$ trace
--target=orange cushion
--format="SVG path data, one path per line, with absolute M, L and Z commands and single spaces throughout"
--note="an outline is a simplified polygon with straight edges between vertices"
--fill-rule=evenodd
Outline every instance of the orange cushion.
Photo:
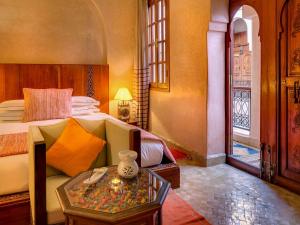
M 88 132 L 83 128 L 79 124 L 77 121 L 71 118 L 68 122 L 61 135 L 56 141 L 49 149 L 46 154 L 46 158 L 47 164 L 63 172 L 69 176 L 74 176 L 81 172 L 88 170 L 98 155 L 102 150 L 105 144 L 105 141 Z

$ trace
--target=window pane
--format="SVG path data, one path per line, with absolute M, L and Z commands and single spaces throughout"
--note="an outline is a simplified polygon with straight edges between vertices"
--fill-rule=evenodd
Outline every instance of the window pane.
M 158 78 L 159 76 L 159 81 L 157 82 L 162 83 L 163 82 L 162 77 L 163 79 L 162 72 L 162 64 L 159 64 L 158 67 L 158 76 L 159 74 Z
M 155 42 L 155 25 L 153 25 L 152 28 L 152 40 L 151 41 L 152 43 Z
M 148 10 L 148 25 L 152 24 L 151 23 L 151 10 Z
M 152 23 L 155 22 L 155 6 L 154 3 L 151 7 L 151 13 L 152 19 Z
M 166 13 L 165 0 L 163 0 L 163 18 L 167 17 L 166 16 Z
M 165 63 L 163 69 L 164 79 L 164 83 L 167 83 L 167 76 L 166 69 L 166 65 Z
M 152 60 L 151 53 L 151 47 L 152 46 L 148 47 L 148 64 L 150 64 Z
M 152 69 L 153 72 L 151 73 L 153 74 L 152 79 L 153 82 L 157 82 L 156 79 L 156 66 L 157 65 L 153 64 Z
M 163 45 L 162 44 L 164 43 L 159 43 L 158 48 L 158 61 L 162 61 L 163 59 Z
M 162 36 L 164 37 L 162 37 L 164 41 L 166 38 L 166 23 L 164 19 L 163 23 L 163 27 Z
M 148 27 L 148 44 L 152 43 L 151 42 L 151 27 Z
M 163 61 L 166 61 L 166 44 L 167 43 L 163 42 Z
M 152 49 L 152 62 L 156 62 L 156 54 L 155 47 L 153 44 Z
M 164 69 L 165 65 L 163 63 L 162 65 L 162 72 L 161 70 L 162 76 L 162 83 L 165 83 L 165 78 Z
M 151 64 L 149 67 L 150 71 L 149 69 L 150 72 L 151 82 L 155 82 L 153 79 L 153 67 Z
M 159 41 L 162 40 L 162 22 L 159 22 L 158 25 L 158 39 Z
M 162 18 L 162 1 L 159 1 L 158 4 L 158 19 L 161 20 Z

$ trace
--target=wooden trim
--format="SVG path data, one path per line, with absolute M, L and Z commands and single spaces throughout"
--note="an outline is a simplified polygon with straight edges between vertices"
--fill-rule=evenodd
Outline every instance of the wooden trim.
M 23 99 L 23 88 L 37 88 L 41 89 L 50 88 L 73 88 L 73 95 L 77 95 L 87 96 L 89 88 L 92 88 L 94 93 L 93 97 L 101 102 L 100 108 L 102 112 L 109 113 L 109 65 L 88 65 L 84 64 L 80 65 L 72 64 L 0 64 L 0 102 L 15 99 Z M 88 68 L 92 68 L 92 85 L 88 85 Z
M 259 176 L 260 170 L 241 161 L 239 161 L 229 156 L 232 154 L 232 140 L 233 136 L 232 119 L 232 95 L 231 91 L 232 87 L 231 75 L 231 71 L 233 60 L 231 56 L 231 49 L 233 49 L 233 44 L 231 39 L 232 35 L 231 31 L 233 19 L 235 14 L 243 5 L 247 5 L 253 7 L 257 13 L 259 17 L 260 25 L 260 30 L 262 26 L 261 7 L 260 2 L 253 0 L 233 0 L 229 2 L 229 20 L 228 27 L 225 38 L 225 69 L 225 122 L 226 120 L 225 127 L 225 143 L 226 161 L 228 164 L 238 168 L 256 176 Z M 263 43 L 261 40 L 261 49 L 263 49 Z M 259 37 L 261 32 L 259 31 Z M 261 76 L 263 75 L 261 70 Z
M 226 163 L 232 166 L 242 170 L 253 175 L 257 177 L 259 177 L 260 173 L 260 170 L 259 169 L 242 162 L 233 158 L 234 157 L 227 156 L 226 159 Z
M 286 178 L 279 176 L 275 176 L 274 181 L 273 179 L 274 184 L 276 184 L 283 187 L 288 189 L 289 190 L 298 194 L 300 194 L 300 191 L 299 184 Z
M 227 155 L 231 154 L 232 150 L 232 146 L 231 142 L 232 138 L 232 105 L 231 86 L 231 82 L 230 73 L 231 67 L 230 62 L 231 64 L 230 53 L 230 48 L 231 40 L 230 29 L 231 27 L 229 22 L 227 26 L 227 30 L 225 38 L 226 43 L 225 44 L 225 95 L 225 144 L 225 151 L 226 155 Z
M 141 167 L 141 131 L 138 129 L 132 129 L 134 130 L 130 130 L 130 149 L 137 152 L 137 156 L 138 155 L 136 160 L 139 167 Z
M 29 225 L 30 223 L 30 208 L 29 197 L 27 200 L 21 201 L 16 201 L 15 203 L 1 206 L 0 209 L 0 224 L 3 225 Z
M 35 145 L 34 149 L 35 153 L 34 164 L 35 162 L 35 188 L 34 192 L 35 196 L 35 224 L 40 225 L 47 225 L 47 220 L 46 199 L 46 145 L 44 144 L 38 144 L 40 145 Z

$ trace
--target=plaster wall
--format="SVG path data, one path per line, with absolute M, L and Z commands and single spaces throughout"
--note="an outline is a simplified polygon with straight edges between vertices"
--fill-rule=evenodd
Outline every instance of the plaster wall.
M 44 63 L 49 64 L 109 64 L 110 70 L 110 99 L 112 100 L 118 88 L 124 86 L 131 89 L 131 79 L 133 75 L 133 65 L 135 41 L 136 13 L 137 1 L 133 0 L 122 1 L 118 0 L 44 0 L 12 0 L 8 1 L 4 0 L 0 0 L 0 63 L 25 63 L 40 64 Z M 111 100 L 110 107 L 110 112 L 116 116 L 116 102 Z
M 225 34 L 227 30 L 228 16 L 228 1 L 212 0 L 212 13 L 209 32 L 208 33 L 208 46 L 207 50 L 208 54 L 208 96 L 207 113 L 208 117 L 207 119 L 208 123 L 207 136 L 207 159 L 215 159 L 215 163 L 224 162 L 225 158 Z
M 205 157 L 207 153 L 207 89 L 208 79 L 207 38 L 208 26 L 210 18 L 210 0 L 191 0 L 187 1 L 175 0 L 170 0 L 170 92 L 151 91 L 150 114 L 151 117 L 150 124 L 151 131 L 168 140 L 194 153 L 200 157 Z

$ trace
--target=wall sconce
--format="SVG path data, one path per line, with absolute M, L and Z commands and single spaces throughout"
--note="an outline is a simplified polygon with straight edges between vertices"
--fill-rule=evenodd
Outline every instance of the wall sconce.
M 127 88 L 119 88 L 118 92 L 116 94 L 114 99 L 117 100 L 118 100 L 118 118 L 121 120 L 126 122 L 129 121 L 130 117 L 130 107 L 129 102 L 133 99 L 132 96 Z

